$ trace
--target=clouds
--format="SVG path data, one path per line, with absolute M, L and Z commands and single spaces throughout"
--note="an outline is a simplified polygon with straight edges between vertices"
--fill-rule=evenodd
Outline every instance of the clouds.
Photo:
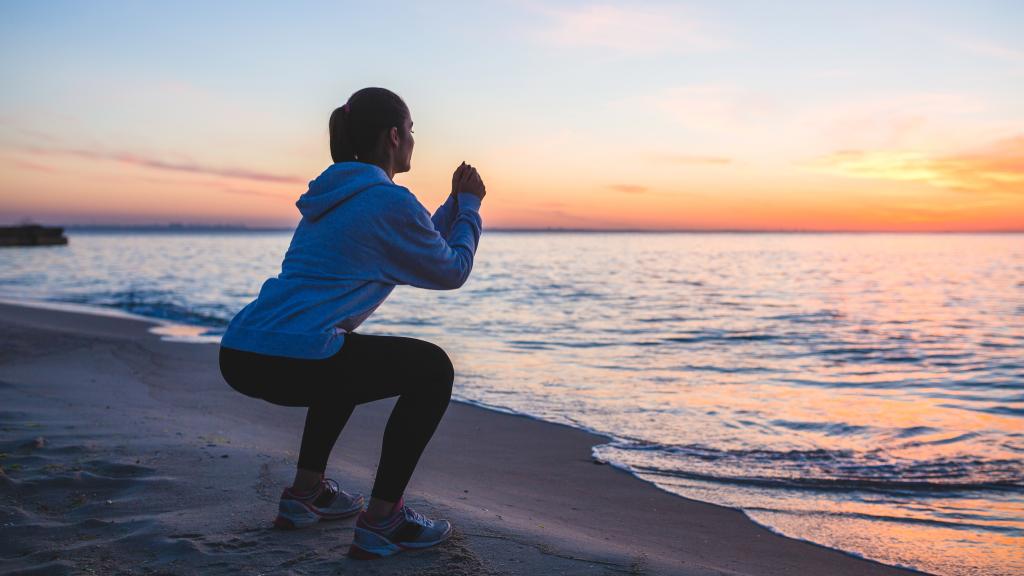
M 5 175 L 0 206 L 74 205 L 93 214 L 101 205 L 120 212 L 183 214 L 184 198 L 194 215 L 235 218 L 242 203 L 265 221 L 287 222 L 294 217 L 293 199 L 328 161 L 326 119 L 339 100 L 362 86 L 384 82 L 407 97 L 420 127 L 412 172 L 398 178 L 429 203 L 447 193 L 451 169 L 463 158 L 479 166 L 494 194 L 486 215 L 504 222 L 578 225 L 580 217 L 631 225 L 693 223 L 694 214 L 725 226 L 796 227 L 796 214 L 814 224 L 829 202 L 845 226 L 856 210 L 891 208 L 909 200 L 954 206 L 990 202 L 1006 214 L 1021 214 L 1023 204 L 1012 141 L 990 148 L 964 149 L 1024 132 L 1024 109 L 1016 97 L 1024 48 L 1004 11 L 964 4 L 954 10 L 911 6 L 880 12 L 861 6 L 817 6 L 812 10 L 784 10 L 771 3 L 676 2 L 672 0 L 518 1 L 482 4 L 406 6 L 387 20 L 391 42 L 379 43 L 379 10 L 369 4 L 308 10 L 247 11 L 244 30 L 280 28 L 284 36 L 268 44 L 266 35 L 236 34 L 224 43 L 224 30 L 240 29 L 232 10 L 214 10 L 198 21 L 185 8 L 160 9 L 158 38 L 153 38 L 151 9 L 136 10 L 118 20 L 41 8 L 31 21 L 14 22 L 9 77 L 0 96 L 0 169 Z M 373 59 L 344 57 L 376 45 Z M 340 34 L 328 22 L 357 23 Z
M 729 143 L 739 140 L 749 141 L 752 137 L 763 137 L 767 128 L 773 138 L 776 132 L 773 128 L 784 117 L 785 107 L 771 93 L 734 84 L 684 84 L 638 94 L 625 98 L 615 103 L 620 110 L 641 111 L 655 122 L 670 121 L 676 131 L 682 130 L 680 139 L 699 140 L 706 144 L 712 142 Z
M 1016 48 L 996 43 L 989 39 L 972 38 L 952 41 L 952 44 L 970 53 L 985 56 L 1020 66 L 1024 64 L 1024 51 Z
M 979 194 L 998 193 L 1024 195 L 1024 134 L 996 142 L 982 149 L 949 155 L 930 155 L 919 152 L 879 150 L 875 151 L 853 150 L 840 151 L 817 160 L 812 164 L 817 170 L 848 177 L 900 181 L 922 182 L 936 187 Z
M 615 184 L 607 186 L 609 189 L 629 194 L 637 194 L 646 192 L 650 189 L 646 186 L 633 184 Z
M 604 4 L 564 8 L 538 7 L 539 12 L 547 17 L 547 23 L 537 31 L 537 37 L 545 42 L 562 46 L 606 49 L 619 53 L 634 55 L 714 51 L 727 45 L 720 33 L 711 32 L 707 22 L 699 19 L 679 6 L 669 5 L 639 6 L 631 3 L 625 7 Z
M 797 123 L 819 139 L 836 147 L 851 148 L 895 148 L 932 149 L 952 143 L 962 143 L 965 138 L 978 141 L 993 126 L 982 120 L 987 107 L 986 99 L 969 93 L 947 92 L 912 91 L 908 92 L 881 92 L 870 95 L 831 101 L 803 111 Z
M 729 165 L 735 162 L 733 158 L 722 156 L 710 156 L 677 154 L 658 154 L 652 156 L 652 160 L 657 163 L 673 165 L 700 166 L 720 166 Z
M 132 153 L 95 151 L 83 149 L 64 149 L 28 148 L 24 150 L 39 157 L 51 157 L 68 156 L 92 160 L 108 161 L 157 170 L 188 173 L 197 175 L 212 176 L 266 183 L 283 184 L 306 183 L 305 179 L 295 176 L 242 168 L 216 167 L 188 161 L 173 162 Z

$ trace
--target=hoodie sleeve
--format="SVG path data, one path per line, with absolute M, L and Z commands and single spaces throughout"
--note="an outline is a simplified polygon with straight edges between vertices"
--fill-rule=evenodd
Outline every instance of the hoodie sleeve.
M 447 238 L 441 235 L 428 211 L 410 194 L 410 201 L 402 201 L 388 216 L 386 247 L 381 263 L 381 275 L 385 281 L 395 284 L 404 284 L 427 289 L 448 290 L 460 288 L 466 281 L 472 271 L 473 260 L 482 230 L 482 221 L 479 214 L 481 199 L 473 194 L 459 192 L 458 203 L 458 213 L 454 215 Z M 437 211 L 444 216 L 443 207 Z
M 445 202 L 436 210 L 431 219 L 435 227 L 444 239 L 448 239 L 451 227 L 459 209 L 458 199 L 456 194 L 449 194 Z

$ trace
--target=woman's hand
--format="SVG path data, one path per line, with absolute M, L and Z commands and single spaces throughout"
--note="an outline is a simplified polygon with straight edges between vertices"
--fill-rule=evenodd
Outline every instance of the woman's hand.
M 473 194 L 483 199 L 486 193 L 485 187 L 476 169 L 470 165 L 463 162 L 455 171 L 453 175 L 452 194 L 456 195 L 461 192 Z
M 457 167 L 453 174 L 451 195 L 457 196 L 462 179 L 463 172 L 464 172 L 467 165 L 464 162 Z

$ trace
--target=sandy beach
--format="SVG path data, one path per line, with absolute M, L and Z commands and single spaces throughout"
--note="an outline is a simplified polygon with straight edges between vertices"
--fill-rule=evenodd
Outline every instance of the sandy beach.
M 279 407 L 240 395 L 220 380 L 216 345 L 167 342 L 150 333 L 147 321 L 0 304 L 0 545 L 0 572 L 7 574 L 370 574 L 470 575 L 613 574 L 885 575 L 911 573 L 770 533 L 736 510 L 681 498 L 591 458 L 591 447 L 605 439 L 583 431 L 453 402 L 411 481 L 406 502 L 427 514 L 452 519 L 456 531 L 451 541 L 439 547 L 372 562 L 353 561 L 344 556 L 351 540 L 353 520 L 325 523 L 303 531 L 282 532 L 271 527 L 280 491 L 291 479 L 305 410 Z M 338 442 L 327 471 L 347 490 L 369 494 L 391 399 L 359 407 Z

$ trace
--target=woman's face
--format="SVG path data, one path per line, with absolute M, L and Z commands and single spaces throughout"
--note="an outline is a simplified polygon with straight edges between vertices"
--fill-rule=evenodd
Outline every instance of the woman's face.
M 402 136 L 399 140 L 399 145 L 396 152 L 395 165 L 395 173 L 408 172 L 411 168 L 411 158 L 414 145 L 414 140 L 412 132 L 413 121 L 407 117 L 402 128 Z

